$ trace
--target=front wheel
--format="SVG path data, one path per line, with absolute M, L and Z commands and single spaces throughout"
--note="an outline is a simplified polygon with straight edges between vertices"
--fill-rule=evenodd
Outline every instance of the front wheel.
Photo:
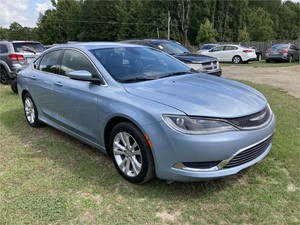
M 151 150 L 147 141 L 145 137 L 142 133 L 137 127 L 132 124 L 128 122 L 124 122 L 115 126 L 112 131 L 110 136 L 109 145 L 110 152 L 115 166 L 118 171 L 123 178 L 130 182 L 135 183 L 144 183 L 153 178 L 154 176 L 154 165 Z
M 232 60 L 233 63 L 238 64 L 242 62 L 242 60 L 240 56 L 234 56 Z
M 43 124 L 39 119 L 38 112 L 34 102 L 30 94 L 28 93 L 26 93 L 23 99 L 24 112 L 26 119 L 28 123 L 31 127 L 38 127 L 42 125 Z

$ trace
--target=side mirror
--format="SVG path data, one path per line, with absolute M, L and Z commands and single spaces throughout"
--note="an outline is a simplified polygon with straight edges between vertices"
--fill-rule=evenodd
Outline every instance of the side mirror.
M 67 74 L 69 77 L 71 79 L 83 81 L 87 81 L 92 82 L 100 83 L 103 81 L 99 78 L 96 78 L 92 76 L 92 75 L 89 71 L 83 70 L 77 70 L 79 71 L 74 71 L 70 72 Z

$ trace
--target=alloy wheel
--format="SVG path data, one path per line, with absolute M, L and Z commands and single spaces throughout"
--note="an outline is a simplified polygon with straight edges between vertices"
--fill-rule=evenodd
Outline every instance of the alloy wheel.
M 113 141 L 113 153 L 116 163 L 119 168 L 125 175 L 130 177 L 134 177 L 138 176 L 141 171 L 142 167 L 142 155 L 140 147 L 137 142 L 129 133 L 125 132 L 120 132 L 118 133 L 117 133 Z
M 35 112 L 34 105 L 31 99 L 30 98 L 26 98 L 24 102 L 25 108 L 25 114 L 27 119 L 30 124 L 33 124 L 35 121 Z

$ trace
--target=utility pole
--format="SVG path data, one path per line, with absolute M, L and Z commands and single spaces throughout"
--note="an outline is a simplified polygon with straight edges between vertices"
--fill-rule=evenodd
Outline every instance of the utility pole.
M 159 35 L 159 28 L 157 26 L 157 34 L 158 40 L 160 38 Z
M 170 21 L 171 23 L 170 11 L 168 11 L 168 40 L 170 40 Z

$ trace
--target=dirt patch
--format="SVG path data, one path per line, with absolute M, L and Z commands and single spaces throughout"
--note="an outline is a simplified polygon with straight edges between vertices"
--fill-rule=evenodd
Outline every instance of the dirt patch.
M 156 213 L 156 217 L 157 217 L 161 219 L 163 224 L 166 224 L 168 222 L 175 222 L 175 221 L 178 217 L 179 216 L 181 215 L 181 212 L 178 210 L 172 213 L 168 213 L 166 209 L 164 209 L 160 212 L 158 212 Z
M 236 65 L 222 67 L 223 72 L 222 76 L 226 78 L 237 79 L 249 81 L 254 82 L 252 83 L 266 84 L 284 89 L 290 94 L 300 99 L 300 63 L 299 65 L 287 67 L 261 67 L 241 66 L 234 66 Z

